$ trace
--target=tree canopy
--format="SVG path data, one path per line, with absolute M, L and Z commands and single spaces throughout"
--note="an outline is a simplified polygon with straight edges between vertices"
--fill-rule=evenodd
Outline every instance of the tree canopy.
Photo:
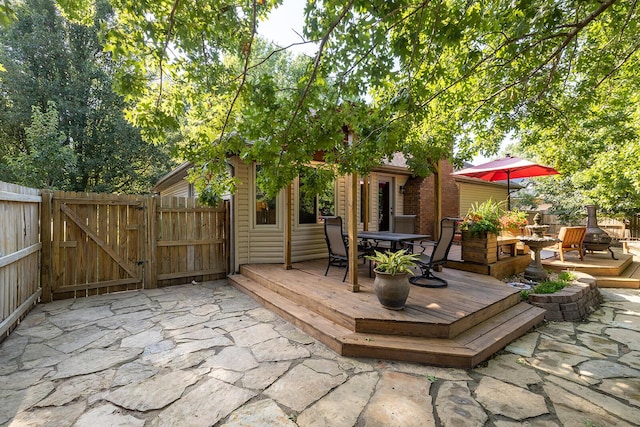
M 158 178 L 173 166 L 169 153 L 169 144 L 154 146 L 144 141 L 140 133 L 123 115 L 124 99 L 112 90 L 114 70 L 118 67 L 103 49 L 98 38 L 100 24 L 109 20 L 112 12 L 107 2 L 101 1 L 93 7 L 96 16 L 85 26 L 72 23 L 61 16 L 54 0 L 27 0 L 12 3 L 12 19 L 0 28 L 0 63 L 7 69 L 0 76 L 0 179 L 27 185 L 76 191 L 131 193 L 147 192 Z
M 403 152 L 416 174 L 427 175 L 441 158 L 458 164 L 477 153 L 494 154 L 507 134 L 519 136 L 532 159 L 549 161 L 562 172 L 575 173 L 574 189 L 611 206 L 625 204 L 622 192 L 637 191 L 637 166 L 626 174 L 615 165 L 624 165 L 638 149 L 638 124 L 637 69 L 640 34 L 637 3 L 630 0 L 497 0 L 481 1 L 443 0 L 422 1 L 400 0 L 307 1 L 302 43 L 316 43 L 317 55 L 292 57 L 285 46 L 271 46 L 258 39 L 259 24 L 281 0 L 242 1 L 235 6 L 224 0 L 110 0 L 117 14 L 105 24 L 105 47 L 121 65 L 116 74 L 116 86 L 130 104 L 129 119 L 144 130 L 145 137 L 161 142 L 173 131 L 181 135 L 183 156 L 195 162 L 203 188 L 224 172 L 222 159 L 230 153 L 261 162 L 265 188 L 272 194 L 282 188 L 319 152 L 323 153 L 328 171 L 365 173 L 395 152 Z M 611 190 L 610 182 L 625 189 L 609 200 L 597 188 L 601 184 Z M 76 0 L 57 0 L 66 12 L 79 11 Z

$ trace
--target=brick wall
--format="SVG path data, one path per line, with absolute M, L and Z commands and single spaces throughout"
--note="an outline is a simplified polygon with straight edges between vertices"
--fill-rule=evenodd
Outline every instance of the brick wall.
M 435 231 L 434 176 L 431 175 L 425 178 L 419 177 L 411 177 L 405 185 L 404 206 L 404 214 L 416 214 L 416 233 L 435 235 Z M 442 217 L 455 217 L 459 216 L 459 191 L 451 174 L 453 170 L 452 165 L 448 162 L 442 160 L 440 168 L 442 192 Z

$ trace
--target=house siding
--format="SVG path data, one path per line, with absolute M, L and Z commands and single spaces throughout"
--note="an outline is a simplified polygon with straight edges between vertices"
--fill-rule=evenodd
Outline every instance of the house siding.
M 248 263 L 250 258 L 249 253 L 249 206 L 248 199 L 249 167 L 243 162 L 234 162 L 234 176 L 239 180 L 237 190 L 233 196 L 232 201 L 234 212 L 232 217 L 234 234 L 234 270 L 239 272 L 239 266 Z
M 476 183 L 459 182 L 460 196 L 460 215 L 463 216 L 467 214 L 471 206 L 476 203 L 481 203 L 491 198 L 494 202 L 506 201 L 507 197 L 507 188 L 498 186 L 494 183 L 484 183 L 480 182 Z
M 191 184 L 184 179 L 180 181 L 161 190 L 160 194 L 161 196 L 184 197 L 193 197 L 194 195 L 190 193 L 190 188 Z
M 240 265 L 252 263 L 284 263 L 284 230 L 283 226 L 285 219 L 283 207 L 283 192 L 278 196 L 276 225 L 255 226 L 255 207 L 252 201 L 254 197 L 253 182 L 253 165 L 244 163 L 235 158 L 230 162 L 234 165 L 235 176 L 239 182 L 233 201 L 236 209 L 234 217 L 234 239 L 235 243 L 234 252 L 234 267 L 235 271 L 239 270 Z
M 272 226 L 256 226 L 254 221 L 255 209 L 253 205 L 254 189 L 253 165 L 247 165 L 237 159 L 233 161 L 235 175 L 240 181 L 233 199 L 235 212 L 234 219 L 234 268 L 237 272 L 241 264 L 256 263 L 283 263 L 285 246 L 284 237 L 284 227 L 286 219 L 284 191 L 278 197 L 277 224 Z M 298 262 L 327 257 L 327 251 L 323 223 L 313 224 L 298 224 L 298 199 L 297 186 L 294 185 L 291 208 L 292 226 L 291 244 L 292 262 Z M 343 217 L 345 230 L 347 226 L 347 177 L 339 177 L 336 181 L 336 209 L 335 214 Z M 377 230 L 377 191 L 370 191 L 371 220 L 369 226 L 369 230 Z M 406 177 L 395 176 L 396 187 L 394 193 L 397 214 L 401 214 L 404 202 L 398 186 L 405 184 Z M 378 174 L 372 173 L 370 177 L 371 188 L 377 188 Z M 360 191 L 358 191 L 357 214 L 360 219 Z M 363 229 L 363 223 L 358 223 L 358 229 Z

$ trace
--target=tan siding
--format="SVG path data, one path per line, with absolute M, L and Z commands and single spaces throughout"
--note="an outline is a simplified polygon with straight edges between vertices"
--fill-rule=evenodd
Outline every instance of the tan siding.
M 284 237 L 282 231 L 276 230 L 263 231 L 255 229 L 250 234 L 249 256 L 248 263 L 280 263 L 284 262 L 283 250 L 284 246 Z
M 347 201 L 346 194 L 346 181 L 345 177 L 339 177 L 337 180 L 337 197 L 336 216 L 340 216 L 346 218 L 347 214 L 346 211 L 347 207 L 346 199 Z
M 309 225 L 294 227 L 292 234 L 292 261 L 297 262 L 306 260 L 322 258 L 327 256 L 327 248 L 324 233 L 323 224 L 312 224 L 314 225 Z
M 278 197 L 278 226 L 266 227 L 257 227 L 252 223 L 255 210 L 251 202 L 253 195 L 253 166 L 235 161 L 235 173 L 241 182 L 234 197 L 235 209 L 234 227 L 235 231 L 235 270 L 241 265 L 248 263 L 284 263 L 284 241 L 285 201 L 283 193 Z M 292 262 L 296 262 L 327 257 L 327 252 L 323 224 L 311 224 L 299 225 L 297 216 L 298 202 L 297 188 L 292 197 Z M 338 177 L 336 181 L 336 207 L 335 214 L 343 218 L 345 231 L 347 228 L 347 189 L 348 181 L 347 177 Z M 371 191 L 369 200 L 371 211 L 369 229 L 373 230 L 377 229 L 377 192 Z M 394 200 L 396 212 L 403 212 L 403 197 L 399 190 L 399 185 L 404 185 L 407 179 L 405 176 L 396 176 L 395 200 Z M 370 177 L 371 188 L 376 189 L 378 182 L 378 173 L 372 173 Z M 358 211 L 358 218 L 360 218 L 360 205 L 359 200 L 356 204 Z M 364 225 L 360 223 L 357 228 L 362 229 Z M 358 189 L 358 201 L 361 196 Z
M 189 184 L 186 180 L 182 180 L 174 184 L 161 191 L 160 195 L 164 197 L 165 196 L 182 197 L 190 197 L 189 190 Z
M 372 173 L 370 176 L 370 220 L 368 225 L 368 229 L 372 231 L 378 231 L 378 220 L 379 215 L 378 198 L 378 189 L 379 177 L 377 173 Z
M 408 177 L 404 176 L 396 176 L 395 197 L 395 206 L 394 213 L 401 216 L 404 212 L 404 196 L 400 190 L 400 186 L 404 186 L 408 179 Z
M 235 270 L 239 269 L 239 265 L 250 263 L 282 263 L 284 259 L 284 237 L 283 233 L 284 215 L 284 196 L 280 194 L 277 201 L 277 226 L 254 226 L 255 207 L 252 202 L 254 191 L 252 186 L 254 181 L 253 172 L 253 165 L 247 165 L 243 162 L 235 162 L 235 173 L 240 181 L 234 200 L 236 204 L 235 220 L 234 224 L 236 229 L 235 236 L 236 240 L 235 253 Z
M 235 175 L 239 181 L 238 187 L 233 199 L 233 204 L 234 214 L 232 219 L 234 228 L 234 270 L 238 271 L 240 265 L 249 263 L 249 212 L 248 199 L 249 167 L 243 162 L 236 162 L 235 167 Z
M 297 262 L 315 259 L 322 258 L 327 256 L 327 249 L 324 234 L 324 223 L 308 224 L 299 224 L 299 218 L 298 211 L 300 194 L 297 180 L 296 182 L 293 190 L 291 209 L 292 226 L 291 249 L 292 262 Z
M 466 215 L 471 205 L 477 203 L 475 202 L 481 203 L 491 198 L 495 201 L 506 201 L 507 195 L 507 191 L 506 187 L 499 187 L 494 184 L 485 185 L 481 183 L 475 184 L 461 182 L 459 183 L 460 193 L 460 215 L 462 216 Z

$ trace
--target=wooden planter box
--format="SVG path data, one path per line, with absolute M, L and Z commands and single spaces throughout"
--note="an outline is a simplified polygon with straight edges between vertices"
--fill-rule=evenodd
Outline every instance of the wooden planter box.
M 473 262 L 481 264 L 492 264 L 497 262 L 497 234 L 489 233 L 484 236 L 475 236 L 471 237 L 468 233 L 463 231 L 462 234 L 462 259 L 467 262 Z
M 500 235 L 502 237 L 509 237 L 516 238 L 525 234 L 524 229 L 520 230 L 514 231 L 501 230 Z M 518 255 L 529 253 L 529 248 L 524 243 L 520 242 L 519 241 L 516 245 L 516 250 Z

